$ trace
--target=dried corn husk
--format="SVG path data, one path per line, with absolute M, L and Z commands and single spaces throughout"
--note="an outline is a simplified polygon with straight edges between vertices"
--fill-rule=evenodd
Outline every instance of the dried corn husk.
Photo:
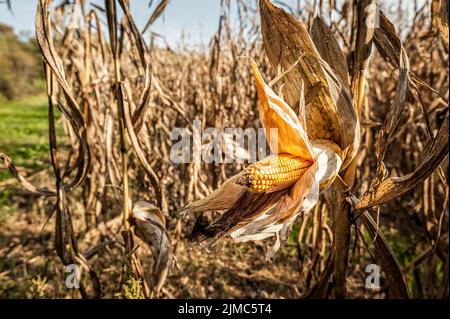
M 182 212 L 188 212 L 218 210 L 227 210 L 219 219 L 208 225 L 204 226 L 197 224 L 193 237 L 209 246 L 228 235 L 238 242 L 264 239 L 269 237 L 276 236 L 276 242 L 268 251 L 267 258 L 272 258 L 285 241 L 291 224 L 300 213 L 307 213 L 318 202 L 320 190 L 331 184 L 341 169 L 343 156 L 341 148 L 330 140 L 318 140 L 312 144 L 303 125 L 305 119 L 299 119 L 287 103 L 274 92 L 264 81 L 254 61 L 250 60 L 252 70 L 256 81 L 260 103 L 259 108 L 261 121 L 266 131 L 270 133 L 272 128 L 277 128 L 280 133 L 277 135 L 278 153 L 272 157 L 253 164 L 249 169 L 263 166 L 269 171 L 275 172 L 280 169 L 280 163 L 284 163 L 286 158 L 293 159 L 299 163 L 312 163 L 305 167 L 301 165 L 301 174 L 297 175 L 296 180 L 284 175 L 285 181 L 278 181 L 275 187 L 262 188 L 255 190 L 252 185 L 245 182 L 249 171 L 245 170 L 229 179 L 218 189 L 206 197 L 187 206 Z M 269 146 L 274 147 L 270 142 L 274 139 L 269 137 Z
M 161 211 L 154 205 L 145 201 L 136 201 L 133 205 L 130 215 L 130 222 L 135 225 L 135 234 L 150 247 L 155 261 L 152 272 L 153 286 L 153 292 L 158 294 L 165 281 L 173 260 L 171 244 L 166 229 L 165 218 Z
M 346 153 L 348 148 L 352 148 L 350 156 L 354 155 L 359 143 L 359 126 L 353 105 L 345 83 L 346 79 L 342 80 L 328 65 L 321 57 L 304 25 L 283 10 L 271 4 L 269 0 L 260 0 L 261 24 L 265 50 L 270 61 L 275 70 L 287 70 L 299 60 L 296 66 L 289 72 L 285 76 L 283 91 L 287 103 L 293 108 L 299 104 L 300 98 L 300 89 L 303 82 L 305 86 L 306 120 L 308 136 L 312 139 L 328 140 L 337 144 Z

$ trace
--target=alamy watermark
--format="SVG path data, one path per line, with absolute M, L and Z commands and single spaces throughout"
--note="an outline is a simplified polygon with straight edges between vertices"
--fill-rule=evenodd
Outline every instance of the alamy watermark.
M 368 274 L 365 281 L 365 287 L 368 289 L 376 289 L 376 290 L 380 289 L 380 272 L 381 270 L 379 265 L 374 264 L 370 264 L 366 266 L 365 271 Z
M 176 128 L 171 131 L 170 135 L 170 139 L 176 142 L 171 146 L 170 157 L 171 161 L 176 164 L 185 163 L 253 163 L 266 157 L 271 154 L 277 153 L 278 143 L 278 128 L 269 128 L 269 138 L 270 150 L 266 145 L 266 138 L 265 129 L 261 128 L 256 129 L 250 128 L 245 129 L 239 128 L 224 128 L 223 130 L 211 127 L 201 130 L 201 121 L 194 119 L 192 127 L 192 135 L 189 129 L 185 128 Z
M 76 264 L 70 264 L 66 266 L 65 272 L 68 273 L 68 274 L 65 280 L 65 284 L 68 289 L 78 289 L 80 288 L 80 284 L 81 274 L 80 266 Z

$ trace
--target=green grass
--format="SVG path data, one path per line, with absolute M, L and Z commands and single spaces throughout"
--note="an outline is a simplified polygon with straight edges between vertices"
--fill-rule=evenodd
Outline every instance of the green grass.
M 50 162 L 48 140 L 47 97 L 41 94 L 40 96 L 30 97 L 14 101 L 9 101 L 0 103 L 0 152 L 5 153 L 12 158 L 16 166 L 22 167 L 36 171 L 50 167 Z M 11 177 L 9 171 L 5 170 L 0 170 L 0 181 Z

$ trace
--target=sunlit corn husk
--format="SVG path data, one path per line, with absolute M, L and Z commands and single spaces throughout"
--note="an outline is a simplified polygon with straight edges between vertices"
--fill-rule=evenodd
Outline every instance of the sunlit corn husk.
M 282 92 L 286 100 L 277 95 L 264 81 L 255 62 L 250 58 L 250 64 L 256 83 L 259 100 L 258 109 L 268 144 L 275 155 L 249 166 L 245 170 L 226 181 L 221 187 L 210 195 L 187 206 L 184 211 L 226 210 L 221 217 L 208 225 L 195 224 L 193 235 L 197 240 L 211 245 L 228 235 L 238 242 L 263 239 L 276 236 L 275 244 L 268 252 L 268 257 L 272 257 L 286 240 L 292 223 L 299 214 L 309 212 L 318 201 L 320 191 L 332 184 L 338 174 L 352 162 L 358 151 L 360 139 L 359 121 L 349 89 L 349 76 L 346 64 L 340 65 L 337 61 L 345 59 L 334 36 L 323 22 L 318 21 L 314 29 L 314 38 L 323 56 L 319 52 L 303 24 L 287 13 L 271 4 L 269 0 L 260 0 L 261 23 L 265 50 L 270 61 L 277 72 L 281 72 L 276 81 L 283 79 Z M 298 116 L 293 109 L 299 109 Z M 273 128 L 278 133 L 274 137 Z
M 300 100 L 300 88 L 304 82 L 305 87 L 306 117 L 306 124 L 309 137 L 313 140 L 330 140 L 341 148 L 346 159 L 344 168 L 356 154 L 356 150 L 359 146 L 359 125 L 346 80 L 348 76 L 341 75 L 345 70 L 340 69 L 341 77 L 333 70 L 319 53 L 311 37 L 303 24 L 285 11 L 275 6 L 268 0 L 260 0 L 261 28 L 266 53 L 275 71 L 283 71 L 290 70 L 285 76 L 282 90 L 288 104 L 293 108 L 297 108 Z M 319 36 L 320 30 L 316 30 L 316 41 L 330 42 L 331 32 Z M 335 51 L 328 50 L 337 60 L 344 55 L 336 51 L 339 47 L 334 45 Z M 319 47 L 326 47 L 328 43 L 324 43 Z
M 312 144 L 303 125 L 305 119 L 297 116 L 286 102 L 277 95 L 273 91 L 264 81 L 254 61 L 250 60 L 252 69 L 256 82 L 260 101 L 259 108 L 261 121 L 268 135 L 274 127 L 278 130 L 277 140 L 277 154 L 250 165 L 243 171 L 227 180 L 221 187 L 208 196 L 185 207 L 184 212 L 226 210 L 219 219 L 208 225 L 195 224 L 193 237 L 209 246 L 228 235 L 238 242 L 263 239 L 273 236 L 277 237 L 275 244 L 268 252 L 268 257 L 272 257 L 286 240 L 290 225 L 300 213 L 306 213 L 317 203 L 320 190 L 328 186 L 338 174 L 342 164 L 342 149 L 330 140 L 317 140 Z M 275 139 L 266 137 L 272 150 L 276 150 L 271 142 Z
M 258 91 L 258 96 L 260 101 L 258 108 L 261 122 L 265 130 L 267 141 L 272 151 L 277 154 L 292 154 L 307 160 L 312 160 L 313 156 L 312 147 L 305 129 L 301 123 L 305 123 L 304 119 L 299 119 L 291 107 L 272 90 L 264 81 L 254 60 L 250 58 L 250 63 L 253 74 L 255 78 Z M 275 139 L 271 134 L 274 131 L 270 129 L 276 129 L 277 135 Z

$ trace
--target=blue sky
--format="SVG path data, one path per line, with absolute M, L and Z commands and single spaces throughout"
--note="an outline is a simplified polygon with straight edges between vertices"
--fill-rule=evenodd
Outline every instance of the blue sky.
M 179 43 L 182 34 L 184 34 L 186 43 L 193 44 L 206 43 L 217 30 L 220 12 L 220 0 L 171 0 L 168 6 L 163 14 L 152 27 L 152 31 L 165 36 L 171 46 Z M 13 26 L 17 33 L 24 32 L 34 36 L 34 18 L 37 2 L 37 0 L 11 0 L 13 8 L 14 15 L 9 12 L 5 4 L 0 0 L 0 22 Z M 148 8 L 150 0 L 130 0 L 133 15 L 138 26 L 142 29 L 155 6 L 159 1 L 153 0 L 153 8 Z M 383 2 L 395 10 L 397 1 L 393 0 L 384 0 Z M 298 0 L 283 0 L 282 2 L 295 7 Z M 93 3 L 102 4 L 105 2 L 101 0 L 92 0 Z M 423 4 L 426 0 L 418 0 L 419 4 Z M 61 2 L 59 0 L 55 0 L 56 4 Z M 247 2 L 254 4 L 253 0 Z M 304 4 L 304 0 L 299 1 Z M 235 0 L 231 1 L 235 4 Z
M 183 33 L 185 34 L 187 40 L 194 42 L 207 42 L 217 29 L 220 12 L 220 0 L 171 0 L 164 13 L 153 26 L 152 31 L 165 36 L 171 44 L 177 43 Z M 38 0 L 12 0 L 13 11 L 14 15 L 9 12 L 5 4 L 0 3 L 0 22 L 13 26 L 17 33 L 23 32 L 34 33 L 34 16 Z M 154 8 L 159 1 L 154 0 L 152 8 L 149 8 L 149 0 L 130 0 L 131 7 L 136 23 L 142 29 Z M 95 0 L 91 2 L 103 5 L 103 1 L 99 0 Z M 54 1 L 58 3 L 61 1 Z

